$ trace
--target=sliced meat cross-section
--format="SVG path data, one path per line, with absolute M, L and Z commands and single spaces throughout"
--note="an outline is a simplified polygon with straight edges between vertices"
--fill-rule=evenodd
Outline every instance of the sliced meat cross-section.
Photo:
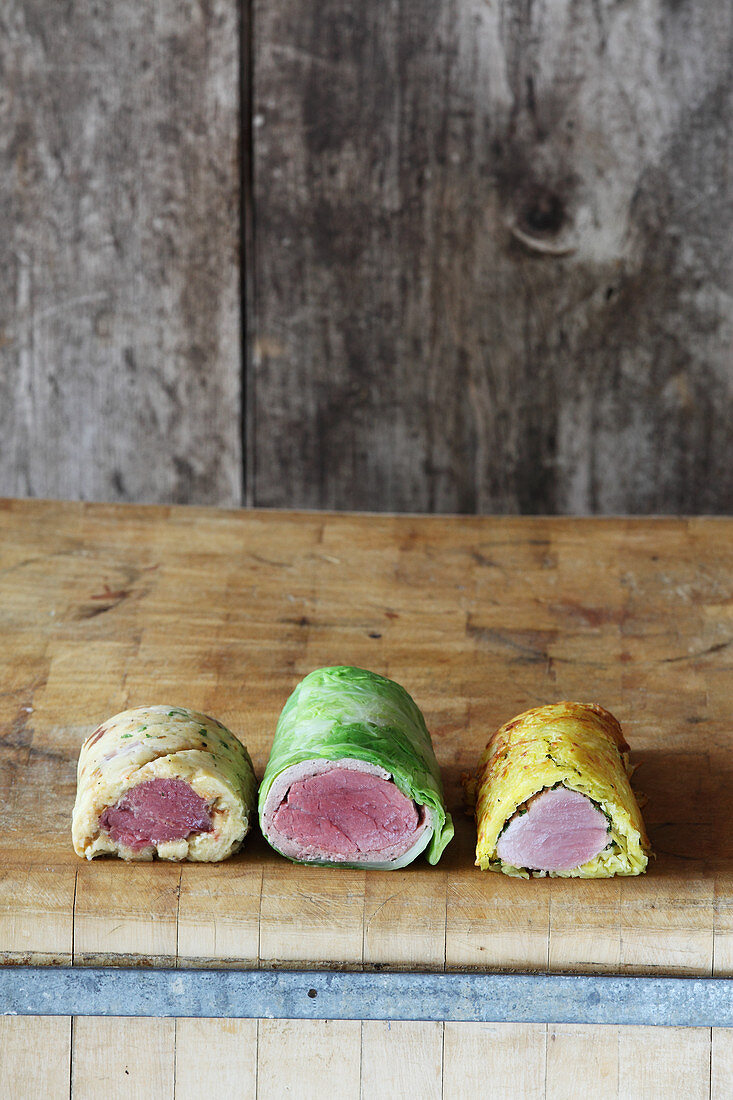
M 398 790 L 394 783 L 379 776 L 351 769 L 333 767 L 327 771 L 294 782 L 273 817 L 274 828 L 299 848 L 302 854 L 337 859 L 377 858 L 384 851 L 402 847 L 407 850 L 415 840 L 422 819 L 415 804 Z
M 256 780 L 249 754 L 240 740 L 216 719 L 185 707 L 156 704 L 127 710 L 105 720 L 81 745 L 77 770 L 77 791 L 72 817 L 72 840 L 76 854 L 87 859 L 113 854 L 125 860 L 146 861 L 157 859 L 215 862 L 226 858 L 239 849 L 249 829 L 256 804 Z
M 186 838 L 192 834 L 213 831 L 212 817 L 206 802 L 194 792 L 189 784 L 179 779 L 154 779 L 130 788 L 115 805 L 107 808 L 100 817 L 100 824 L 113 840 L 134 851 L 153 845 Z
M 404 868 L 423 851 L 430 863 L 436 863 L 453 835 L 453 824 L 446 807 L 438 764 L 423 715 L 410 695 L 396 682 L 372 672 L 352 666 L 331 666 L 313 670 L 297 685 L 283 707 L 258 795 L 261 832 L 270 845 L 282 854 L 298 862 L 381 869 Z
M 403 865 L 426 847 L 433 831 L 425 807 L 418 806 L 400 791 L 386 770 L 363 761 L 343 759 L 338 761 L 316 760 L 291 766 L 276 779 L 266 798 L 262 816 L 263 830 L 269 842 L 287 857 L 301 862 L 342 863 L 365 865 Z
M 562 787 L 541 792 L 526 803 L 526 812 L 516 815 L 508 824 L 497 843 L 497 853 L 504 862 L 517 867 L 548 871 L 570 870 L 580 866 L 595 857 L 608 844 L 608 823 L 603 813 L 584 794 Z

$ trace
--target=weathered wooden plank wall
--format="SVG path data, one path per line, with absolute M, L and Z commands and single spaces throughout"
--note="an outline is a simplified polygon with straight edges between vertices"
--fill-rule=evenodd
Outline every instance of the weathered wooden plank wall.
M 49 4 L 43 0 L 2 0 L 0 12 L 0 491 L 8 495 L 240 503 L 242 490 L 240 408 L 238 89 L 238 12 L 230 0 L 157 0 L 152 5 L 126 0 L 101 5 L 85 0 Z
M 407 510 L 539 512 L 733 511 L 733 262 L 729 245 L 733 192 L 729 163 L 733 142 L 733 13 L 727 0 L 642 0 L 632 5 L 619 0 L 393 0 L 365 5 L 349 0 L 186 0 L 145 6 L 7 0 L 0 16 L 0 493 L 24 495 Z M 248 212 L 246 263 L 239 275 L 239 202 Z M 247 356 L 241 355 L 242 316 L 247 326 Z
M 562 512 L 730 511 L 733 501 L 731 178 L 733 10 L 727 0 L 695 5 L 692 1 L 420 0 L 374 4 L 257 0 L 255 48 L 256 329 L 253 496 L 259 503 L 455 511 Z

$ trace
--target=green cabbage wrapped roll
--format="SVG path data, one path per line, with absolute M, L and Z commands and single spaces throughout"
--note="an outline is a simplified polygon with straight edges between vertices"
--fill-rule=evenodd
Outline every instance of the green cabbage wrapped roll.
M 264 836 L 277 851 L 296 862 L 374 868 L 399 868 L 407 865 L 425 850 L 430 864 L 436 864 L 453 835 L 453 824 L 445 804 L 439 769 L 423 715 L 408 693 L 397 683 L 364 669 L 343 666 L 318 669 L 306 676 L 289 697 L 279 719 L 272 748 L 259 793 L 260 824 Z

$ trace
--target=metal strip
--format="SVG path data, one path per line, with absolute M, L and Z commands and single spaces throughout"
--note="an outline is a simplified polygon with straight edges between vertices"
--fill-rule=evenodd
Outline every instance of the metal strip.
M 733 979 L 439 973 L 197 970 L 149 970 L 98 968 L 0 967 L 0 1015 L 122 1016 L 327 1019 L 628 1024 L 694 1027 L 733 1027 Z

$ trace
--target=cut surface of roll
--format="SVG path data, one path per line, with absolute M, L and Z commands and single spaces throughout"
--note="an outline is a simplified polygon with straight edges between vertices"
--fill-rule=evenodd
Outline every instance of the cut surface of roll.
M 345 759 L 340 761 L 317 761 L 294 765 L 281 773 L 271 791 L 264 817 L 267 839 L 282 854 L 297 861 L 355 863 L 374 862 L 404 866 L 426 848 L 433 833 L 426 810 L 400 791 L 387 771 L 362 761 Z
M 256 782 L 249 755 L 240 741 L 217 720 L 187 708 L 159 705 L 134 708 L 109 718 L 88 737 L 81 748 L 77 773 L 77 794 L 72 819 L 72 838 L 76 854 L 89 859 L 110 853 L 126 860 L 168 859 L 213 862 L 225 859 L 240 847 L 250 827 L 256 804 Z
M 500 835 L 497 844 L 497 854 L 504 864 L 546 871 L 570 870 L 591 860 L 605 848 L 609 841 L 608 820 L 590 799 L 576 791 L 561 787 L 540 792 L 525 803 L 522 812 L 517 812 L 510 820 Z
M 136 851 L 151 845 L 173 841 L 199 833 L 213 831 L 212 815 L 206 800 L 196 794 L 191 786 L 183 780 L 158 778 L 146 781 L 128 789 L 114 806 L 108 807 L 99 818 L 100 826 L 114 842 Z
M 327 865 L 391 868 L 404 867 L 428 848 L 428 861 L 435 863 L 453 834 L 452 821 L 445 808 L 439 770 L 421 712 L 406 691 L 395 682 L 362 669 L 342 666 L 315 670 L 300 683 L 283 708 L 260 791 L 260 823 L 264 836 L 277 851 L 294 861 Z
M 641 874 L 647 867 L 650 847 L 641 814 L 630 783 L 629 749 L 616 718 L 599 705 L 563 702 L 530 710 L 506 723 L 492 736 L 480 760 L 475 785 L 475 810 L 478 834 L 475 865 L 519 877 L 541 876 L 598 878 Z

